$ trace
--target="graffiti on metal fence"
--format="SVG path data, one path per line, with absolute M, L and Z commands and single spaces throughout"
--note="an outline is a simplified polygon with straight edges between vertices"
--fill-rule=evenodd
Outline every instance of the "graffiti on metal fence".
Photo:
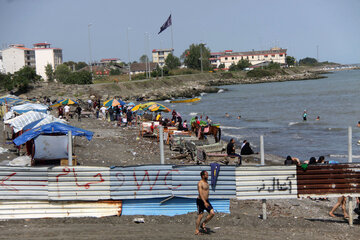
M 292 180 L 295 180 L 295 175 L 290 176 L 285 179 L 287 180 L 278 179 L 280 178 L 273 177 L 272 181 L 270 184 L 266 184 L 265 180 L 262 180 L 262 186 L 257 188 L 258 190 L 258 192 L 265 191 L 269 192 L 269 193 L 277 191 L 288 191 L 291 195 L 292 191 L 292 187 L 293 185 Z
M 95 173 L 97 174 L 93 175 L 94 181 L 85 182 L 84 184 L 80 184 L 78 181 L 78 175 L 75 169 L 76 168 L 69 169 L 71 168 L 65 167 L 61 170 L 65 173 L 61 173 L 56 176 L 56 181 L 59 187 L 59 177 L 64 176 L 68 176 L 72 171 L 72 175 L 74 179 L 74 181 L 77 187 L 84 187 L 85 189 L 89 189 L 91 185 L 101 183 L 105 181 L 103 178 L 101 173 Z

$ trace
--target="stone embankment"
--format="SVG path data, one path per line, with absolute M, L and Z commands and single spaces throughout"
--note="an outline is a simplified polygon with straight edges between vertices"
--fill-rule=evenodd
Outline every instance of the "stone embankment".
M 146 100 L 161 100 L 184 97 L 189 98 L 200 95 L 201 92 L 212 93 L 216 92 L 220 89 L 216 86 L 238 84 L 250 84 L 270 82 L 276 82 L 313 79 L 321 78 L 325 77 L 316 72 L 303 71 L 299 73 L 292 72 L 285 74 L 281 74 L 270 77 L 254 78 L 249 78 L 244 75 L 234 76 L 228 73 L 212 73 L 185 75 L 167 77 L 156 79 L 152 79 L 115 83 L 107 83 L 87 85 L 66 85 L 58 83 L 39 83 L 29 92 L 22 96 L 28 98 L 48 96 L 53 100 L 68 97 L 83 99 L 87 99 L 92 95 L 103 99 L 107 99 L 115 96 L 119 96 L 123 99 L 133 101 L 139 98 Z

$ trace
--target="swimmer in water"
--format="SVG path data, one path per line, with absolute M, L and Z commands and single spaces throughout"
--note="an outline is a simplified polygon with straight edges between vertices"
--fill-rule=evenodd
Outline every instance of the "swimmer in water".
M 320 120 L 320 116 L 317 116 L 316 120 L 318 120 L 316 121 Z
M 308 111 L 304 110 L 303 117 L 303 121 L 306 121 L 307 119 L 307 112 Z
M 237 118 L 237 119 L 241 119 L 241 118 L 240 114 Z
M 227 113 L 225 113 L 225 117 L 229 118 L 231 116 Z

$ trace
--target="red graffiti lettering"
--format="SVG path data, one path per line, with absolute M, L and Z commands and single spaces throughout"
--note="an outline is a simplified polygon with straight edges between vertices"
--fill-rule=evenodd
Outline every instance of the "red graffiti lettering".
M 98 173 L 93 176 L 94 178 L 99 177 L 100 180 L 99 181 L 89 182 L 85 184 L 82 185 L 78 183 L 77 176 L 75 169 L 73 167 L 72 171 L 73 169 L 73 174 L 75 179 L 76 185 L 79 187 L 84 187 L 85 189 L 89 189 L 91 184 L 95 184 L 100 183 L 106 181 L 102 178 L 102 174 L 100 173 Z
M 58 174 L 56 177 L 57 186 L 58 192 L 58 197 L 60 198 L 59 183 L 59 177 L 61 176 L 65 176 L 69 174 L 71 170 L 67 167 L 66 167 L 61 170 L 65 173 Z
M 16 191 L 18 192 L 19 190 L 14 187 L 13 187 L 9 185 L 8 185 L 4 183 L 12 177 L 13 176 L 17 174 L 15 173 L 13 173 L 9 175 L 4 177 L 4 178 L 0 180 L 0 186 L 2 186 L 6 188 L 7 189 L 11 190 Z
M 118 185 L 120 186 L 117 187 L 119 187 L 123 186 L 125 178 L 124 174 L 120 172 L 116 174 L 116 177 L 119 182 L 120 182 L 122 183 Z M 121 179 L 119 178 L 121 175 Z
M 176 172 L 179 173 L 179 170 L 170 170 L 170 172 L 169 170 L 165 176 L 164 181 L 166 186 L 167 184 L 168 188 L 168 189 L 173 190 L 174 190 L 182 186 L 182 184 L 180 184 L 174 187 L 173 186 L 169 187 L 166 181 L 167 180 L 167 176 L 172 172 Z
M 139 184 L 137 180 L 135 170 L 133 174 L 134 180 L 135 181 L 137 186 L 137 190 L 141 190 L 139 189 L 141 188 L 146 177 L 147 177 L 147 180 L 150 185 L 150 190 L 149 188 L 150 192 L 155 185 L 158 179 L 160 173 L 160 169 L 158 172 L 154 181 L 152 185 L 150 183 L 150 179 L 149 174 L 147 170 L 145 170 L 145 173 L 142 180 L 140 184 Z

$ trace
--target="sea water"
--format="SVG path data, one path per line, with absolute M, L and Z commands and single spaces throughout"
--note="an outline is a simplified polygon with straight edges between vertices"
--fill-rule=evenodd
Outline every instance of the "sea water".
M 353 162 L 360 161 L 360 146 L 356 144 L 360 138 L 360 128 L 357 127 L 357 123 L 360 119 L 360 70 L 350 70 L 326 74 L 324 79 L 253 84 L 228 85 L 219 87 L 225 90 L 212 94 L 203 94 L 201 101 L 194 103 L 180 103 L 174 104 L 164 103 L 169 107 L 181 113 L 183 118 L 189 120 L 196 115 L 205 117 L 209 116 L 214 123 L 221 123 L 222 139 L 228 140 L 233 137 L 239 145 L 245 138 L 250 142 L 255 151 L 259 151 L 259 136 L 264 134 L 265 152 L 285 157 L 289 155 L 305 160 L 313 156 L 317 158 L 322 155 L 326 156 L 326 160 L 347 161 L 348 141 L 348 127 L 351 126 L 353 131 Z M 307 121 L 303 121 L 302 115 L 304 110 L 308 111 Z M 319 116 L 320 120 L 315 119 Z

